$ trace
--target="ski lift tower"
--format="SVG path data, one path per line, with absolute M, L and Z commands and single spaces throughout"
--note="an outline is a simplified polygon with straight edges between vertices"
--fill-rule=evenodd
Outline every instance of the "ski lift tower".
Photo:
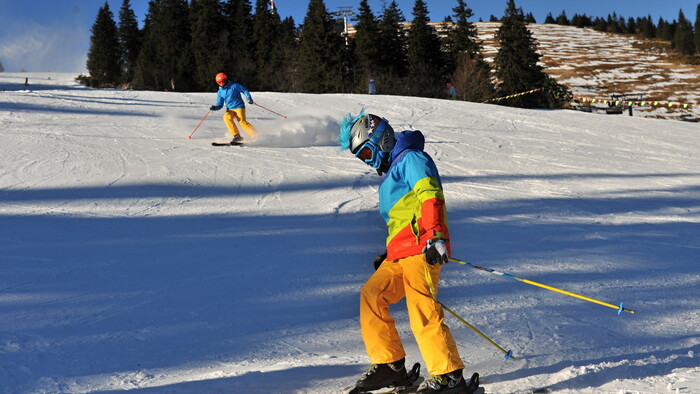
M 356 14 L 352 11 L 352 7 L 337 7 L 338 9 L 339 10 L 332 14 L 343 18 L 345 43 L 346 47 L 348 46 L 348 39 L 349 35 L 348 30 L 348 25 L 347 21 L 348 17 L 353 15 Z

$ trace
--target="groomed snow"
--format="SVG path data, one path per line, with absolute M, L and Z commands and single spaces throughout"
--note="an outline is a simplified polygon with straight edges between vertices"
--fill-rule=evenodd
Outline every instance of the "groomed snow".
M 289 117 L 285 120 L 257 106 L 248 107 L 249 120 L 260 130 L 260 138 L 248 146 L 215 148 L 209 144 L 226 136 L 220 111 L 208 117 L 190 140 L 186 139 L 214 101 L 214 95 L 86 89 L 73 82 L 74 75 L 0 73 L 0 393 L 76 393 L 133 390 L 150 393 L 337 393 L 353 383 L 368 365 L 358 326 L 358 292 L 372 270 L 371 259 L 384 248 L 385 227 L 378 214 L 376 192 L 380 178 L 347 152 L 339 152 L 335 142 L 340 117 L 363 107 L 388 119 L 396 130 L 420 128 L 443 177 L 455 257 L 637 311 L 629 314 L 452 263 L 444 268 L 439 299 L 516 356 L 511 360 L 452 317 L 446 316 L 469 372 L 480 372 L 485 393 L 532 392 L 543 388 L 556 393 L 700 393 L 700 157 L 700 129 L 693 123 L 566 111 L 523 110 L 483 104 L 392 96 L 291 94 L 251 92 L 257 103 Z M 392 309 L 411 362 L 421 361 L 402 303 Z

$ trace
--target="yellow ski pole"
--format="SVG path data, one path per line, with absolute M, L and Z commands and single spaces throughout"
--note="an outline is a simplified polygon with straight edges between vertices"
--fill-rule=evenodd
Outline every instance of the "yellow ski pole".
M 477 265 L 464 261 L 453 258 L 449 258 L 449 260 L 460 264 L 467 265 L 474 268 L 501 276 L 513 279 L 525 283 L 546 289 L 597 304 L 618 310 L 618 316 L 624 311 L 633 314 L 637 312 L 623 307 L 623 302 L 618 306 L 605 302 L 578 294 L 540 283 L 526 279 L 520 278 L 514 275 L 494 270 L 493 269 Z
M 436 290 L 434 286 L 432 278 L 429 271 L 427 262 L 426 261 L 425 270 L 425 275 L 426 281 L 429 286 L 431 294 L 434 300 L 453 316 L 475 332 L 480 336 L 502 352 L 506 360 L 511 358 L 515 358 L 513 355 L 512 350 L 507 350 L 507 351 L 479 330 L 442 303 L 437 298 Z
M 443 308 L 460 321 L 475 332 L 480 336 L 491 344 L 503 353 L 505 359 L 514 358 L 512 350 L 507 351 L 492 340 L 475 327 L 462 318 L 446 306 L 440 301 L 436 300 Z

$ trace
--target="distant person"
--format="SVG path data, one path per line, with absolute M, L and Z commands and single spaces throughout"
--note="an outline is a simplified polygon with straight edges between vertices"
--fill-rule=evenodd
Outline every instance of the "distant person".
M 452 100 L 457 100 L 457 94 L 455 86 L 451 83 L 447 83 L 447 87 L 449 92 L 449 99 Z
M 369 81 L 368 92 L 371 95 L 375 95 L 377 92 L 375 84 L 375 80 L 372 79 Z
M 240 143 L 244 140 L 234 122 L 235 119 L 252 140 L 254 139 L 257 133 L 253 125 L 246 120 L 245 104 L 240 95 L 244 95 L 249 104 L 255 104 L 248 90 L 243 85 L 229 81 L 225 73 L 218 73 L 215 78 L 216 82 L 219 86 L 216 104 L 211 106 L 210 110 L 215 111 L 219 110 L 225 105 L 226 111 L 223 118 L 230 134 L 233 138 L 231 144 Z
M 27 78 L 26 76 L 24 85 L 27 86 L 29 85 L 28 80 L 28 76 Z

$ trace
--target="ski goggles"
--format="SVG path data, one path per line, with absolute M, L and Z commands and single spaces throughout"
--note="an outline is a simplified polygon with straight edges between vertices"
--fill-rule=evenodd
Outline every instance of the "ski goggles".
M 386 153 L 381 150 L 377 144 L 377 143 L 382 137 L 386 128 L 387 124 L 386 120 L 381 119 L 381 121 L 373 128 L 368 140 L 355 151 L 355 156 L 371 167 L 376 169 L 380 168 L 382 162 Z
M 378 146 L 368 141 L 360 147 L 355 155 L 357 157 L 372 168 L 379 169 L 385 156 L 385 152 L 382 151 Z

